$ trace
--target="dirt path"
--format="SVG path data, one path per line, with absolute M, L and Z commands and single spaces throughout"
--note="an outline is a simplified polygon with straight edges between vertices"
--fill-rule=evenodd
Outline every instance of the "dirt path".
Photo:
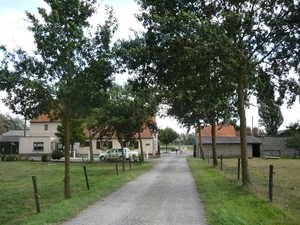
M 178 154 L 172 153 L 163 155 L 158 161 L 158 165 L 135 180 L 125 185 L 117 191 L 95 203 L 85 210 L 81 212 L 78 216 L 65 223 L 65 225 L 94 224 L 117 225 L 138 225 L 142 224 L 179 225 L 186 224 L 191 225 L 195 224 L 200 225 L 205 225 L 207 224 L 204 212 L 195 183 L 187 164 L 186 159 L 189 154 Z

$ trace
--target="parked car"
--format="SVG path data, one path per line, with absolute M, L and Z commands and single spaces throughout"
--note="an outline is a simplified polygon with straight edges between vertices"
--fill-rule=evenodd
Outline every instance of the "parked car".
M 103 160 L 116 159 L 122 159 L 122 149 L 120 148 L 112 148 L 108 150 L 107 151 L 106 153 L 102 153 L 99 157 L 100 160 L 105 161 Z M 124 147 L 125 159 L 128 160 L 131 158 L 132 159 L 134 159 L 138 157 L 138 152 L 136 151 L 132 151 L 127 148 Z

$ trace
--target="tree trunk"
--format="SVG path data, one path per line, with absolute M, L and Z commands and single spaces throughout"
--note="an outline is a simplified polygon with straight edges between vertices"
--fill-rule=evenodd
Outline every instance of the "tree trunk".
M 203 147 L 202 136 L 202 130 L 200 122 L 198 125 L 198 132 L 199 142 L 200 156 L 204 161 L 205 159 Z
M 216 167 L 218 166 L 217 158 L 216 145 L 216 129 L 215 116 L 213 112 L 212 121 L 211 119 L 212 123 L 212 127 L 211 131 L 212 139 L 212 152 L 213 162 L 213 166 Z
M 144 157 L 143 148 L 141 136 L 140 132 L 138 132 L 138 138 L 140 142 L 141 154 L 141 162 L 144 162 Z
M 92 131 L 89 131 L 89 144 L 90 158 L 90 162 L 93 163 L 94 162 L 93 149 L 93 142 L 92 144 L 93 136 Z
M 244 75 L 240 74 L 239 75 L 237 79 L 238 81 L 238 112 L 240 119 L 240 133 L 241 151 L 242 171 L 242 182 L 243 186 L 247 186 L 251 184 L 250 179 L 248 167 L 247 145 L 247 139 L 246 122 L 245 107 L 244 100 L 245 96 L 244 89 Z
M 65 130 L 65 141 L 64 145 L 65 149 L 65 173 L 64 186 L 65 198 L 69 199 L 70 197 L 71 199 L 71 194 L 70 175 L 70 120 L 71 120 L 68 106 L 65 107 L 64 116 L 64 120 L 63 122 Z

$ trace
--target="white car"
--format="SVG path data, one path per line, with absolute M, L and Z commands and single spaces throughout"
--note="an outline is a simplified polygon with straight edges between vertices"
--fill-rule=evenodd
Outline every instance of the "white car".
M 120 148 L 112 148 L 108 150 L 107 151 L 106 153 L 102 153 L 99 157 L 100 160 L 102 161 L 112 159 L 122 159 L 122 149 Z M 133 151 L 129 150 L 129 148 L 124 147 L 125 159 L 128 160 L 131 158 L 132 159 L 134 159 L 138 157 L 138 153 L 137 151 Z

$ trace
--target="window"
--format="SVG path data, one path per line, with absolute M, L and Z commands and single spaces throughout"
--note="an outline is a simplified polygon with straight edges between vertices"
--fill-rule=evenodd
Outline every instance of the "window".
M 89 141 L 86 141 L 84 146 L 87 147 L 89 147 Z
M 101 142 L 99 141 L 97 141 L 96 145 L 96 149 L 101 149 Z
M 101 141 L 100 144 L 100 149 L 104 148 L 102 147 L 107 147 L 107 149 L 109 149 L 113 147 L 112 142 L 113 141 Z
M 57 143 L 57 150 L 63 150 L 64 148 L 63 149 L 63 144 L 61 143 Z
M 44 142 L 34 142 L 33 145 L 33 150 L 36 151 L 44 151 Z
M 44 130 L 48 130 L 48 124 L 45 124 L 44 126 Z

